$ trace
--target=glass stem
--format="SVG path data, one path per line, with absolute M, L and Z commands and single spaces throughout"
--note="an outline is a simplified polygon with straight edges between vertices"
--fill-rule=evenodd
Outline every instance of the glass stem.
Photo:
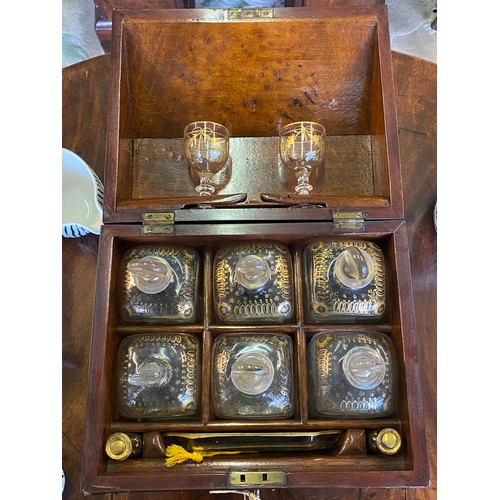
M 298 183 L 296 187 L 295 186 L 295 191 L 300 195 L 309 195 L 310 191 L 314 188 L 313 187 L 309 182 L 308 183 L 309 177 L 307 174 L 303 173 L 298 173 L 297 176 Z
M 200 184 L 195 188 L 198 193 L 202 196 L 208 196 L 212 195 L 215 191 L 215 187 L 211 184 L 211 180 L 210 177 L 206 176 L 200 176 Z

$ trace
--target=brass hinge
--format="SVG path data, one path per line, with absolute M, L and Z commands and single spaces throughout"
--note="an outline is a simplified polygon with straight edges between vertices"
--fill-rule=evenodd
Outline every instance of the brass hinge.
M 332 213 L 333 225 L 333 229 L 339 230 L 354 231 L 358 231 L 364 229 L 365 226 L 364 213 L 359 211 L 357 212 L 345 212 L 335 211 Z
M 143 234 L 173 234 L 174 230 L 175 216 L 175 212 L 165 212 L 161 213 L 143 213 Z
M 270 8 L 253 9 L 241 8 L 236 9 L 228 9 L 228 19 L 242 19 L 265 18 L 274 18 L 274 9 Z
M 229 485 L 234 486 L 262 486 L 267 485 L 282 486 L 286 485 L 286 474 L 282 471 L 269 471 L 265 472 L 255 471 L 233 471 L 229 473 Z

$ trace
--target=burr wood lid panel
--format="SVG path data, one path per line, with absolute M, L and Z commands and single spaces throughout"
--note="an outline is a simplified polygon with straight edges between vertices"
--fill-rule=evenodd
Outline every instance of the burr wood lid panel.
M 386 11 L 378 7 L 348 10 L 305 8 L 274 9 L 272 19 L 257 17 L 234 20 L 226 9 L 154 10 L 141 12 L 117 11 L 111 82 L 104 216 L 105 222 L 136 222 L 142 213 L 162 207 L 182 207 L 199 203 L 231 203 L 240 211 L 235 218 L 249 218 L 244 209 L 260 207 L 271 220 L 273 207 L 291 204 L 310 203 L 321 207 L 356 206 L 371 218 L 402 218 L 401 180 L 392 83 L 390 76 L 390 51 Z M 214 195 L 204 200 L 197 195 L 198 174 L 187 161 L 183 141 L 185 126 L 200 120 L 209 120 L 225 127 L 229 134 L 229 156 L 221 170 L 213 174 Z M 325 147 L 320 164 L 310 171 L 310 197 L 297 196 L 294 174 L 280 156 L 279 137 L 284 127 L 296 122 L 314 122 L 325 129 Z

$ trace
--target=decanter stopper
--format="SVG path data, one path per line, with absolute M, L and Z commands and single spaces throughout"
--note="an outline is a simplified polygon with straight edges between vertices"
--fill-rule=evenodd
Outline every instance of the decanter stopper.
M 343 359 L 342 368 L 345 375 L 350 384 L 359 389 L 371 389 L 377 387 L 384 379 L 386 371 L 386 365 L 384 360 L 380 354 L 376 349 L 366 346 L 359 346 L 350 349 Z
M 148 256 L 141 259 L 132 260 L 127 264 L 127 268 L 130 272 L 138 289 L 147 294 L 155 294 L 164 290 L 173 280 L 173 272 L 169 263 L 164 258 L 152 256 Z
M 250 349 L 239 356 L 232 366 L 231 371 L 231 379 L 235 387 L 241 392 L 248 395 L 255 395 L 260 394 L 267 390 L 271 385 L 274 378 L 274 367 L 269 357 L 258 349 Z
M 243 257 L 238 260 L 235 266 L 234 281 L 238 283 L 248 290 L 254 291 L 260 289 L 268 282 L 271 277 L 271 269 L 265 260 L 260 257 L 253 255 L 249 255 Z
M 141 386 L 151 388 L 164 386 L 168 383 L 172 375 L 172 368 L 168 360 L 157 358 L 150 358 L 140 365 L 138 366 L 137 371 L 128 377 L 128 384 L 135 386 Z
M 335 265 L 334 273 L 338 280 L 345 286 L 353 290 L 365 287 L 373 281 L 375 272 L 375 265 L 372 257 L 368 253 L 353 246 L 349 246 L 340 254 Z

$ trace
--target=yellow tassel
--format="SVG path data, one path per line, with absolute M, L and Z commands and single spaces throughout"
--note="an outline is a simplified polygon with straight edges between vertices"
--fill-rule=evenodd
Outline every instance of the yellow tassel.
M 197 463 L 201 462 L 204 457 L 209 457 L 221 454 L 237 454 L 241 452 L 235 451 L 226 451 L 204 452 L 201 450 L 196 450 L 192 452 L 189 452 L 179 445 L 174 444 L 166 447 L 166 466 L 171 467 L 177 464 L 185 462 L 187 460 L 192 460 Z

